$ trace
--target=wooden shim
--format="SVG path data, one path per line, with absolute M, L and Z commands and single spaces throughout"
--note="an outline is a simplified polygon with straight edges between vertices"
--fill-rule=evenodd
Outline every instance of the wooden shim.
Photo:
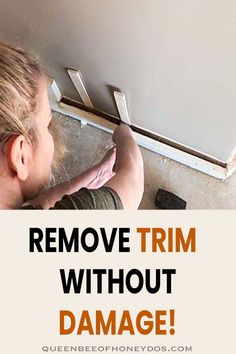
M 128 110 L 125 93 L 116 91 L 113 92 L 114 96 L 118 111 L 119 111 L 120 118 L 123 123 L 127 123 L 125 124 L 131 125 L 131 123 L 129 115 Z
M 58 101 L 59 94 L 58 96 L 57 91 L 57 89 L 55 92 L 55 86 L 52 79 L 51 84 L 48 88 L 48 94 L 50 106 L 52 110 L 65 115 L 68 115 L 68 112 L 64 109 L 60 107 L 60 101 Z M 73 117 L 73 118 L 78 119 L 78 115 L 74 115 L 74 117 L 72 112 L 71 113 L 70 111 L 69 116 Z M 81 125 L 87 124 L 87 121 L 81 119 Z M 56 86 L 58 89 L 57 85 Z M 56 82 L 55 83 L 56 85 Z
M 48 78 L 48 82 L 49 86 L 48 86 L 51 91 L 51 92 L 55 97 L 57 102 L 59 102 L 62 96 L 58 86 L 55 80 Z
M 75 70 L 69 69 L 67 71 L 78 93 L 81 98 L 81 99 L 85 106 L 93 108 L 92 102 L 91 101 L 87 92 L 81 76 L 80 72 Z

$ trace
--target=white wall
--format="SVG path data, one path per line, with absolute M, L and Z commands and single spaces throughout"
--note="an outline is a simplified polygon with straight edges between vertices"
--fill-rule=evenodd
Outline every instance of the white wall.
M 67 76 L 65 68 L 80 68 L 84 78 L 88 92 L 95 107 L 114 114 L 116 110 L 108 85 L 119 88 L 127 94 L 129 106 L 133 123 L 223 160 L 227 160 L 236 144 L 236 2 L 231 0 L 109 0 L 80 1 L 74 0 L 22 1 L 0 1 L 0 38 L 32 48 L 41 58 L 50 75 L 56 79 L 63 94 L 72 97 L 77 97 L 73 87 Z

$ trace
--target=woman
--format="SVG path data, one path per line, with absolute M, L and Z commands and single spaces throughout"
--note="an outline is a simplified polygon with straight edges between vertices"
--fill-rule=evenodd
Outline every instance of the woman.
M 29 204 L 23 208 L 53 209 L 136 209 L 141 201 L 143 190 L 143 164 L 142 157 L 131 130 L 126 124 L 116 128 L 113 134 L 113 140 L 117 148 L 110 151 L 100 163 L 69 182 L 62 183 L 42 193 L 49 181 L 51 174 L 51 168 L 53 161 L 56 157 L 57 145 L 55 150 L 54 148 L 52 116 L 47 93 L 47 81 L 39 62 L 29 53 L 20 48 L 0 42 L 0 142 L 1 146 L 0 159 L 0 209 L 15 209 L 22 208 L 25 203 Z

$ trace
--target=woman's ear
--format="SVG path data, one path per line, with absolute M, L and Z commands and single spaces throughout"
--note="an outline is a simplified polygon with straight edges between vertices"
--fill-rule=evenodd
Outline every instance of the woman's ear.
M 32 159 L 32 147 L 27 140 L 23 135 L 16 135 L 18 136 L 13 136 L 8 143 L 7 150 L 7 159 L 9 163 L 9 166 L 12 171 L 19 179 L 19 180 L 24 181 L 28 178 L 30 170 L 30 166 Z

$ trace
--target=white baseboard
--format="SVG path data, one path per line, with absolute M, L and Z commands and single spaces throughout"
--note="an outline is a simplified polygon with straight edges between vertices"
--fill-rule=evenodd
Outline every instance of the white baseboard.
M 138 144 L 152 151 L 176 161 L 192 168 L 221 180 L 224 180 L 233 174 L 236 169 L 236 163 L 226 162 L 226 167 L 223 167 L 217 164 L 193 155 L 192 154 L 164 143 L 138 133 L 134 132 L 134 135 Z M 55 80 L 54 85 L 49 88 L 49 96 L 51 107 L 54 111 L 58 112 L 79 120 L 83 124 L 89 124 L 105 131 L 112 133 L 116 126 L 116 125 L 94 114 L 73 106 L 58 101 L 58 87 L 54 94 L 55 86 Z

